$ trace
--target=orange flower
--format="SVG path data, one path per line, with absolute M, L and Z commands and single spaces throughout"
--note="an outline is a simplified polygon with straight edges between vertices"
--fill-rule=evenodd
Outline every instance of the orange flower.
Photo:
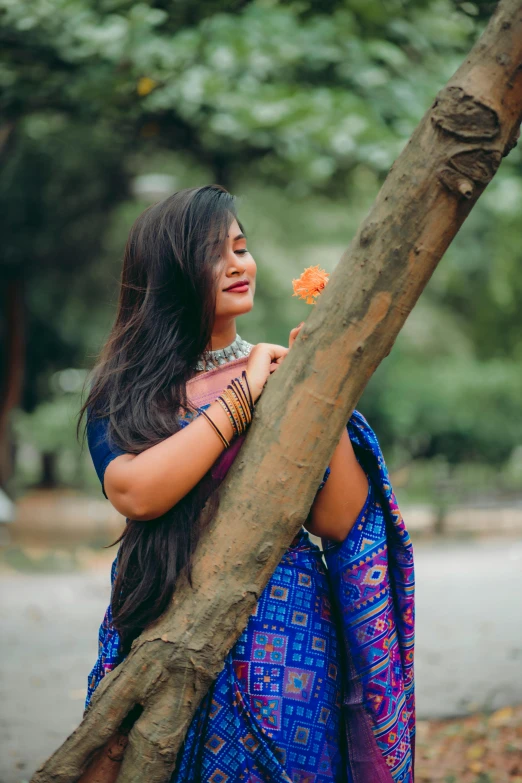
M 329 273 L 322 269 L 318 265 L 306 268 L 298 279 L 292 279 L 293 289 L 293 295 L 306 300 L 308 304 L 315 304 L 314 299 L 321 293 L 328 281 L 329 277 Z

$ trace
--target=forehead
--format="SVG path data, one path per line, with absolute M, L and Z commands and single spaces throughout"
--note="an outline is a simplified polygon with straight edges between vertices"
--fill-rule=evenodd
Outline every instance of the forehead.
M 236 219 L 234 218 L 231 223 L 227 234 L 228 238 L 232 239 L 233 240 L 238 234 L 242 233 L 239 225 Z

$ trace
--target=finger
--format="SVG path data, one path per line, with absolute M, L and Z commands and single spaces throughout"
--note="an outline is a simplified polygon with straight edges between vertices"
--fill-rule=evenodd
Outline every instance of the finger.
M 280 366 L 283 361 L 285 357 L 281 356 L 276 359 L 272 360 L 270 367 L 272 371 L 276 369 Z
M 304 324 L 304 322 L 301 322 L 298 326 L 293 328 L 290 332 L 289 341 L 289 348 L 291 348 L 296 338 Z
M 279 358 L 286 355 L 288 352 L 289 348 L 284 346 L 275 345 L 271 357 L 272 361 L 276 361 Z

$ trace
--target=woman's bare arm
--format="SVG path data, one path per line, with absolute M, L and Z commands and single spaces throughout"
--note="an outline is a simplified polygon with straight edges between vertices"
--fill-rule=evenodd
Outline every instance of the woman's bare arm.
M 139 454 L 123 454 L 113 459 L 107 466 L 104 476 L 105 491 L 110 502 L 121 514 L 134 520 L 145 521 L 156 518 L 168 510 L 190 491 L 212 466 L 223 450 L 223 446 L 217 434 L 202 414 L 179 431 Z M 233 438 L 233 428 L 224 410 L 218 402 L 213 402 L 206 411 L 229 441 Z
M 317 536 L 331 539 L 335 541 L 343 541 L 349 533 L 365 503 L 369 489 L 367 476 L 357 460 L 346 428 L 344 428 L 342 435 L 330 462 L 331 472 L 323 488 L 318 492 L 305 525 L 308 531 Z
M 223 451 L 223 444 L 211 425 L 204 416 L 200 415 L 179 431 L 137 455 L 124 453 L 113 459 L 107 466 L 104 476 L 105 492 L 112 505 L 123 515 L 137 521 L 144 521 L 155 519 L 170 509 L 198 483 Z M 277 369 L 289 349 L 276 344 L 259 343 L 252 348 L 246 367 L 248 380 L 254 403 L 259 398 L 269 375 Z M 226 413 L 219 402 L 215 400 L 206 411 L 229 442 L 233 439 L 233 428 Z

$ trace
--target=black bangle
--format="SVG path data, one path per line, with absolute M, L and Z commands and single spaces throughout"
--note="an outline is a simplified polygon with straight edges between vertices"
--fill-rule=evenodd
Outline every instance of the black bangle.
M 248 423 L 250 423 L 252 416 L 252 410 L 244 388 L 239 378 L 234 378 L 231 382 L 234 388 L 240 399 L 242 405 L 247 412 L 248 410 Z
M 239 432 L 236 420 L 227 402 L 222 393 L 218 398 L 222 405 L 225 407 L 231 422 L 234 431 L 234 435 L 238 435 Z
M 242 376 L 245 380 L 249 396 L 251 408 L 253 412 L 254 407 L 254 403 L 247 375 L 246 370 L 242 370 Z
M 229 448 L 230 444 L 223 434 L 221 432 L 215 423 L 212 419 L 206 412 L 203 408 L 197 408 L 198 411 L 205 416 L 205 417 L 210 423 L 220 438 L 225 448 Z

